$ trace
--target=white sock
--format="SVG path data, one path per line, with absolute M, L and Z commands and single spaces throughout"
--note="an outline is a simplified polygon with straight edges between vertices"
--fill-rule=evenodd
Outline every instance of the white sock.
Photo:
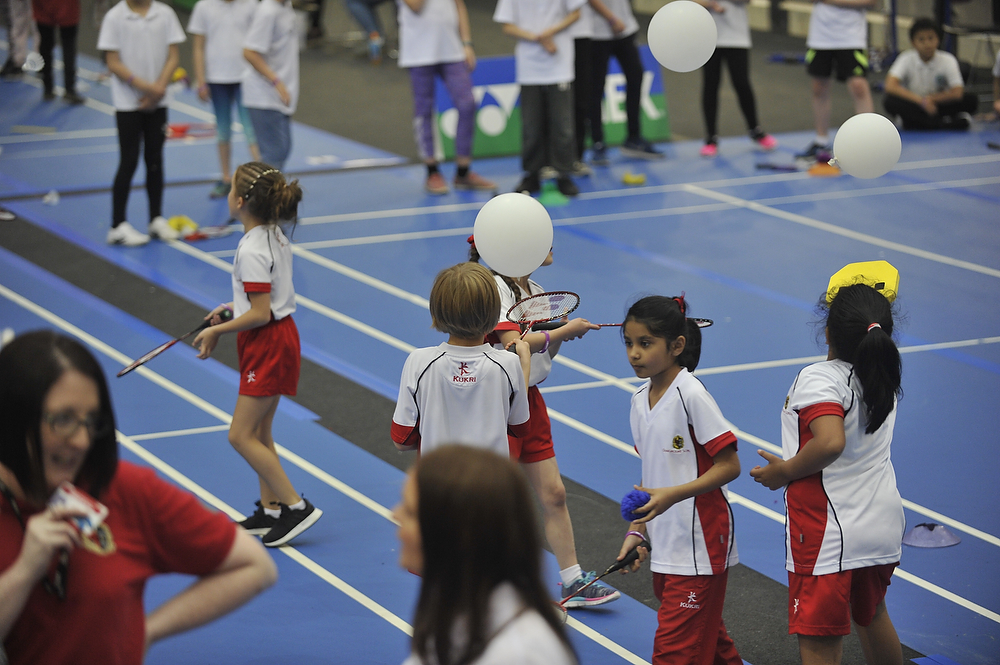
M 290 510 L 301 510 L 305 509 L 306 505 L 305 500 L 301 499 L 300 501 L 294 504 L 287 505 Z
M 265 514 L 273 518 L 280 518 L 280 508 L 278 509 L 264 508 Z
M 817 134 L 814 138 L 815 143 L 825 147 L 829 145 L 829 139 L 828 135 L 822 135 Z
M 582 575 L 582 569 L 580 565 L 576 564 L 560 571 L 560 575 L 564 586 L 568 587 Z

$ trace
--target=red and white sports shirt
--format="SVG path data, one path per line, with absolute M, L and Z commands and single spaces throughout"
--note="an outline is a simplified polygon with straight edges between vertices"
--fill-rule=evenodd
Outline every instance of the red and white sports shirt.
M 394 442 L 407 445 L 419 444 L 423 454 L 445 444 L 462 444 L 489 449 L 503 456 L 509 456 L 508 431 L 516 437 L 524 436 L 529 410 L 524 381 L 517 354 L 506 351 L 500 351 L 487 344 L 474 347 L 462 347 L 444 343 L 438 346 L 418 349 L 410 354 L 403 367 L 398 398 L 390 434 Z
M 510 308 L 518 301 L 531 295 L 535 295 L 544 292 L 543 288 L 536 282 L 528 279 L 529 294 L 516 295 L 514 290 L 498 275 L 494 275 L 501 298 L 501 309 L 496 330 L 512 330 L 520 333 L 519 324 L 509 321 L 506 315 Z M 548 353 L 537 353 L 532 355 L 530 365 L 530 374 L 528 378 L 528 386 L 534 386 L 546 379 L 551 371 L 552 360 Z M 491 335 L 487 340 L 501 348 L 499 344 L 499 338 L 495 338 Z
M 296 308 L 292 274 L 292 254 L 290 243 L 277 225 L 260 225 L 245 233 L 239 242 L 234 260 L 232 278 L 234 309 L 234 319 L 250 310 L 249 293 L 260 292 L 270 293 L 270 306 L 274 319 L 279 320 L 293 313 Z
M 635 447 L 642 460 L 642 483 L 644 487 L 653 488 L 681 485 L 695 480 L 713 466 L 712 457 L 728 445 L 735 445 L 737 440 L 716 403 L 703 384 L 683 368 L 668 389 L 653 408 L 649 407 L 649 381 L 642 385 L 632 397 L 630 420 Z M 651 567 L 653 572 L 687 576 L 719 574 L 738 562 L 733 517 L 724 486 L 710 492 L 679 502 L 647 523 L 647 536 L 652 546 Z
M 786 520 L 786 569 L 804 575 L 822 575 L 853 569 L 898 562 L 901 555 L 901 543 L 904 530 L 904 514 L 890 458 L 890 447 L 896 414 L 895 408 L 880 428 L 872 434 L 864 433 L 867 425 L 861 387 L 850 363 L 832 359 L 802 368 L 791 387 L 782 412 L 783 458 L 790 459 L 813 438 L 808 424 L 821 415 L 843 416 L 846 441 L 845 449 L 839 458 L 820 472 L 790 483 L 785 490 Z

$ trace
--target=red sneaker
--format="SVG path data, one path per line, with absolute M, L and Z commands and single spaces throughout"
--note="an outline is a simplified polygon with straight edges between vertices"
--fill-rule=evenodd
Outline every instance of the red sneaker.
M 434 173 L 429 175 L 425 183 L 425 188 L 426 192 L 432 195 L 444 195 L 448 193 L 449 189 L 445 180 L 439 172 Z
M 454 188 L 457 190 L 496 191 L 497 187 L 495 183 L 484 178 L 475 173 L 470 170 L 464 177 L 456 176 L 453 182 Z

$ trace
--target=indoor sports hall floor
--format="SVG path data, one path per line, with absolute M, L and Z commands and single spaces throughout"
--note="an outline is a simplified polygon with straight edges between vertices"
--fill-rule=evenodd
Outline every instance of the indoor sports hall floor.
M 620 321 L 628 303 L 641 295 L 687 293 L 694 315 L 711 318 L 698 373 L 738 432 L 743 475 L 730 485 L 743 573 L 731 579 L 727 622 L 745 658 L 755 665 L 795 661 L 794 640 L 778 631 L 763 635 L 751 628 L 757 614 L 783 616 L 784 551 L 780 494 L 758 487 L 745 473 L 757 463 L 756 449 L 778 451 L 780 405 L 798 368 L 821 357 L 813 309 L 831 274 L 849 262 L 885 258 L 899 269 L 905 397 L 900 403 L 893 458 L 908 523 L 941 522 L 963 539 L 957 547 L 933 550 L 906 549 L 887 598 L 889 610 L 905 646 L 939 664 L 1000 663 L 1000 515 L 995 508 L 1000 390 L 1000 154 L 985 145 L 999 139 L 996 124 L 962 135 L 903 135 L 903 155 L 892 173 L 872 181 L 756 169 L 757 162 L 792 163 L 792 147 L 760 157 L 745 139 L 723 139 L 720 159 L 701 160 L 696 142 L 666 143 L 667 160 L 657 163 L 614 162 L 581 181 L 580 197 L 552 208 L 555 264 L 534 275 L 546 288 L 576 290 L 583 300 L 577 314 L 598 322 Z M 487 195 L 465 193 L 436 198 L 423 195 L 423 169 L 398 156 L 297 124 L 288 170 L 297 174 L 306 193 L 295 240 L 299 327 L 307 366 L 298 404 L 284 399 L 274 426 L 291 480 L 326 514 L 314 529 L 276 553 L 280 584 L 248 606 L 213 625 L 156 646 L 148 663 L 397 663 L 403 659 L 418 580 L 397 568 L 395 530 L 389 516 L 411 457 L 393 452 L 387 419 L 407 352 L 442 341 L 430 326 L 425 300 L 437 271 L 466 257 L 466 237 Z M 95 351 L 109 376 L 146 350 L 196 325 L 199 313 L 231 297 L 229 270 L 238 235 L 192 243 L 156 243 L 132 249 L 104 245 L 117 148 L 109 89 L 95 83 L 85 109 L 41 103 L 38 85 L 30 79 L 0 85 L 0 203 L 20 217 L 0 227 L 0 325 L 19 332 L 45 326 L 79 336 Z M 176 347 L 144 368 L 111 382 L 124 458 L 148 465 L 235 518 L 252 509 L 256 480 L 225 440 L 237 388 L 231 348 L 217 360 L 199 361 L 190 347 Z M 640 477 L 628 430 L 628 398 L 635 385 L 616 328 L 566 344 L 545 387 L 561 469 L 578 500 L 571 504 L 575 522 L 599 523 L 607 538 L 578 538 L 584 563 L 601 568 L 614 560 L 624 526 L 612 508 Z M 656 620 L 647 589 L 622 585 L 631 594 L 601 610 L 572 613 L 570 631 L 584 663 L 648 663 Z M 165 210 L 211 225 L 226 221 L 225 203 L 205 197 L 217 169 L 213 138 L 168 142 Z M 368 421 L 355 436 L 341 436 L 326 410 L 344 391 L 367 395 L 352 418 Z M 517 159 L 477 161 L 477 169 L 509 191 L 517 179 Z M 173 105 L 170 122 L 207 122 L 210 115 L 186 92 Z M 171 578 L 150 585 L 153 604 L 187 580 Z M 147 209 L 143 189 L 130 198 L 130 220 L 142 220 Z M 646 186 L 627 188 L 620 181 L 624 171 L 645 173 Z M 807 143 L 807 133 L 778 136 L 784 147 Z M 95 78 L 99 63 L 83 57 L 83 76 Z M 553 594 L 558 576 L 552 556 L 546 558 Z M 41 200 L 53 188 L 61 195 L 55 206 Z

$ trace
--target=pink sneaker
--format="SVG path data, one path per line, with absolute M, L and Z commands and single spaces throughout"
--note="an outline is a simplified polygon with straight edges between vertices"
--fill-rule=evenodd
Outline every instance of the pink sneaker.
M 444 195 L 448 193 L 449 189 L 443 176 L 439 172 L 435 172 L 427 177 L 425 185 L 426 192 L 432 195 Z
M 718 155 L 718 151 L 717 144 L 713 143 L 706 143 L 701 147 L 699 154 L 703 157 L 712 158 L 710 157 L 715 157 Z
M 766 134 L 759 139 L 755 139 L 755 142 L 761 150 L 768 151 L 773 151 L 778 145 L 777 141 L 771 134 Z

